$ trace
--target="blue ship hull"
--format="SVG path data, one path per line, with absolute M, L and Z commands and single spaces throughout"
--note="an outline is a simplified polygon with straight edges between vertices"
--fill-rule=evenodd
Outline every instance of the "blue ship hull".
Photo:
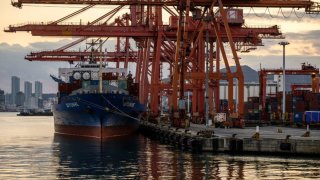
M 128 95 L 107 93 L 103 94 L 95 93 L 91 93 L 87 94 L 82 94 L 66 96 L 61 98 L 61 102 L 53 106 L 53 110 L 55 130 L 56 133 L 63 134 L 82 136 L 101 138 L 107 138 L 127 135 L 136 131 L 139 125 L 139 120 L 141 116 L 141 113 L 145 112 L 145 107 L 132 97 Z

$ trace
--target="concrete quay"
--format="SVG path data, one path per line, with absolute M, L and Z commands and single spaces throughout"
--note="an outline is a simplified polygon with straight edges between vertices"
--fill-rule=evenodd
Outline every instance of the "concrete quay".
M 287 127 L 271 126 L 265 126 L 257 128 L 255 127 L 247 127 L 243 129 L 231 128 L 221 128 L 207 127 L 203 125 L 191 124 L 189 128 L 185 129 L 176 128 L 169 125 L 161 124 L 155 124 L 145 121 L 141 121 L 140 132 L 151 138 L 157 139 L 165 143 L 172 144 L 183 149 L 190 150 L 196 152 L 215 152 L 238 153 L 254 153 L 268 155 L 278 154 L 297 155 L 303 155 L 320 156 L 320 130 L 309 130 L 309 134 L 307 133 L 307 129 L 303 129 Z

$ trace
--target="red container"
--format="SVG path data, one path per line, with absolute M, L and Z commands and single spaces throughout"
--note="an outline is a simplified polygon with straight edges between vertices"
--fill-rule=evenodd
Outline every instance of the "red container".
M 257 103 L 259 103 L 259 97 L 248 97 L 248 102 Z
M 286 101 L 292 101 L 292 94 L 287 94 L 286 97 Z
M 306 110 L 305 102 L 303 101 L 297 101 L 293 106 L 295 110 L 295 111 L 300 112 L 302 112 Z

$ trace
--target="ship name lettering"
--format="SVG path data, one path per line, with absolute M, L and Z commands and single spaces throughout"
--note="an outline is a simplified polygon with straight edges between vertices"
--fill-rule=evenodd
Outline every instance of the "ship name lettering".
M 123 106 L 130 107 L 134 107 L 135 103 L 131 103 L 127 102 L 123 104 Z
M 68 108 L 79 107 L 78 103 L 76 102 L 72 102 L 74 103 L 66 103 L 66 107 Z

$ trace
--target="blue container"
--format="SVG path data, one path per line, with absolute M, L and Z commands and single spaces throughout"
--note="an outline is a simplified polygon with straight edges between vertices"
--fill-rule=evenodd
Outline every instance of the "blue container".
M 303 117 L 304 113 L 302 112 L 294 112 L 293 120 L 295 124 L 302 124 L 303 122 Z
M 306 124 L 310 124 L 319 123 L 320 121 L 320 111 L 306 111 L 305 114 L 305 118 Z
M 91 80 L 90 83 L 92 85 L 99 85 L 99 80 Z

